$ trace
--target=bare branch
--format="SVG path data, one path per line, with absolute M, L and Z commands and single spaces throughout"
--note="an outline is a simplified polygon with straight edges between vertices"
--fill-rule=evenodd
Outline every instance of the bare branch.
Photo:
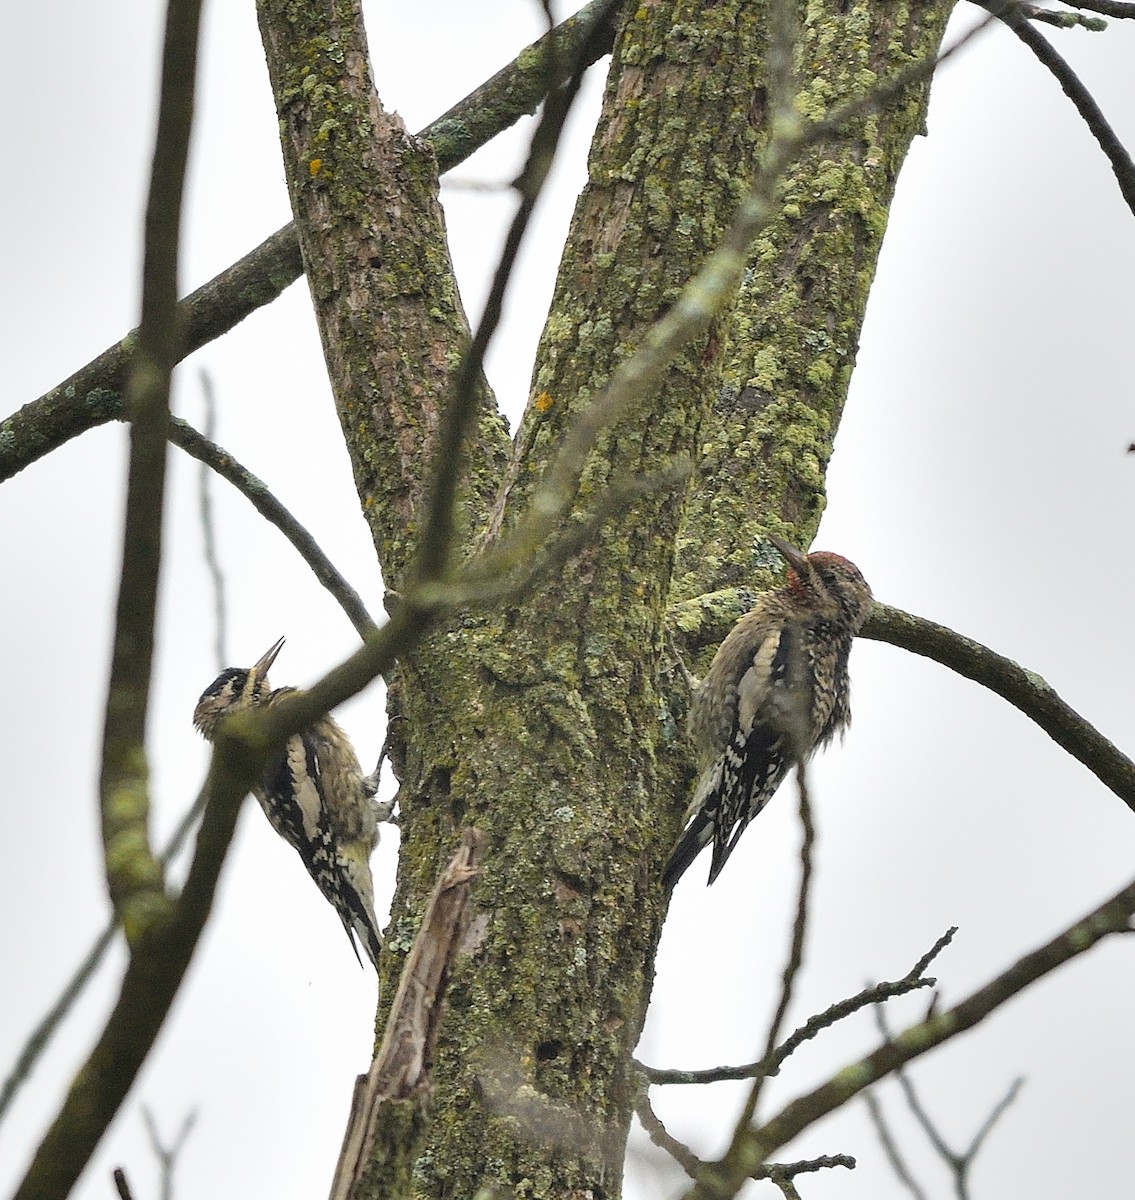
M 171 418 L 169 440 L 224 478 L 249 500 L 260 514 L 280 531 L 300 554 L 315 576 L 339 604 L 358 633 L 364 639 L 374 633 L 377 627 L 358 594 L 328 558 L 312 535 L 274 495 L 258 477 L 244 467 L 228 452 L 179 418 Z
M 1042 34 L 1034 28 L 1025 12 L 1016 4 L 1008 4 L 1003 0 L 975 0 L 1008 26 L 1054 76 L 1085 122 L 1110 162 L 1123 199 L 1135 215 L 1135 164 L 1090 92 L 1065 60 Z
M 914 1059 L 970 1029 L 1029 986 L 1114 933 L 1129 932 L 1131 915 L 1135 910 L 1135 880 L 1049 942 L 1032 951 L 962 1002 L 947 1010 L 933 1013 L 859 1061 L 849 1065 L 817 1088 L 795 1099 L 764 1125 L 745 1131 L 720 1162 L 706 1166 L 700 1182 L 689 1195 L 705 1200 L 733 1197 L 755 1168 L 804 1129 Z
M 173 1178 L 177 1159 L 197 1120 L 197 1110 L 191 1110 L 184 1119 L 177 1135 L 169 1147 L 163 1144 L 153 1115 L 148 1107 L 143 1105 L 142 1114 L 147 1130 L 152 1150 L 159 1162 L 161 1187 L 160 1196 L 161 1200 L 173 1200 Z
M 670 1155 L 682 1168 L 689 1177 L 696 1180 L 703 1161 L 693 1154 L 689 1147 L 671 1135 L 655 1112 L 650 1102 L 647 1087 L 642 1087 L 635 1104 L 635 1112 L 652 1143 Z
M 886 1157 L 900 1183 L 904 1186 L 915 1200 L 928 1200 L 927 1194 L 916 1180 L 902 1157 L 897 1144 L 884 1118 L 881 1106 L 873 1089 L 864 1093 L 864 1098 L 870 1118 L 878 1136 Z
M 941 952 L 945 948 L 951 944 L 954 936 L 958 931 L 958 926 L 953 926 L 945 931 L 927 952 L 912 968 L 907 979 L 920 979 L 923 974 Z M 923 981 L 930 986 L 934 986 L 936 981 L 931 979 Z
M 975 641 L 935 623 L 877 602 L 860 636 L 889 643 L 930 658 L 993 691 L 1029 717 L 1135 811 L 1135 764 L 1060 698 L 1053 688 L 1039 675 L 1024 668 Z
M 568 54 L 588 35 L 597 12 L 606 7 L 606 0 L 593 1 L 522 52 L 515 60 L 423 130 L 419 136 L 433 145 L 440 173 L 450 170 L 523 116 L 534 111 L 548 90 L 548 53 Z M 122 389 L 124 373 L 138 336 L 133 331 L 55 388 L 0 422 L 0 483 L 75 436 L 122 415 Z M 224 334 L 257 309 L 273 301 L 302 274 L 302 261 L 294 224 L 289 224 L 177 305 L 184 336 L 180 358 L 189 354 Z M 595 61 L 610 51 L 613 32 L 608 25 L 600 38 L 590 42 Z
M 1094 32 L 1103 32 L 1107 27 L 1106 21 L 1098 17 L 1090 17 L 1076 11 L 1047 9 L 1036 4 L 1021 3 L 1019 7 L 1022 14 L 1032 21 L 1044 23 L 1060 28 L 1070 28 L 1081 27 Z
M 1135 18 L 1135 3 L 1131 3 L 1130 0 L 1073 0 L 1072 6 L 1076 8 L 1095 12 L 1120 19 L 1128 19 Z
M 957 927 L 949 929 L 901 980 L 881 982 L 837 1003 L 809 1019 L 778 1047 L 770 1059 L 742 1065 L 689 1071 L 653 1068 L 636 1061 L 635 1066 L 649 1082 L 663 1084 L 702 1084 L 751 1078 L 760 1073 L 776 1075 L 784 1061 L 802 1044 L 851 1014 L 873 1004 L 923 988 L 935 986 L 937 981 L 923 974 L 938 953 L 949 944 Z
M 960 1153 L 952 1149 L 923 1104 L 912 1079 L 906 1071 L 900 1068 L 895 1073 L 910 1112 L 924 1132 L 937 1154 L 948 1167 L 952 1175 L 958 1200 L 968 1200 L 969 1191 L 968 1182 L 969 1173 L 976 1155 L 997 1121 L 1015 1099 L 1024 1081 L 1020 1077 L 1012 1083 L 1008 1091 L 998 1102 L 973 1137 L 967 1150 Z M 883 1010 L 877 1006 L 875 1012 L 877 1028 L 888 1041 L 891 1037 Z
M 801 1174 L 815 1173 L 819 1171 L 839 1167 L 847 1169 L 855 1169 L 856 1161 L 853 1156 L 842 1154 L 820 1156 L 816 1158 L 785 1163 L 768 1163 L 754 1172 L 752 1178 L 757 1179 L 767 1178 L 775 1181 L 778 1177 L 793 1178 Z
M 213 514 L 210 471 L 202 460 L 198 481 L 199 509 L 205 562 L 213 585 L 215 636 L 215 659 L 218 672 L 224 669 L 229 662 L 225 644 L 227 627 L 225 581 L 217 552 L 216 531 Z M 212 376 L 203 367 L 199 372 L 205 411 L 203 438 L 209 442 L 214 442 L 216 423 L 216 404 Z
M 671 1155 L 691 1179 L 697 1179 L 699 1171 L 704 1164 L 688 1147 L 669 1133 L 649 1102 L 647 1090 L 644 1086 L 635 1104 L 635 1112 L 653 1144 Z M 791 1179 L 798 1175 L 836 1167 L 855 1169 L 856 1159 L 847 1155 L 825 1155 L 817 1158 L 786 1163 L 764 1163 L 754 1171 L 752 1178 L 759 1180 L 766 1179 L 776 1182 L 783 1179 Z
M 484 845 L 483 835 L 474 829 L 467 829 L 453 858 L 441 874 L 427 902 L 416 938 L 406 959 L 380 1046 L 368 1073 L 357 1081 L 350 1117 L 331 1188 L 331 1200 L 346 1200 L 355 1195 L 372 1162 L 381 1167 L 384 1178 L 381 1195 L 407 1194 L 415 1147 L 403 1138 L 409 1122 L 420 1129 L 422 1122 L 421 1105 L 427 1100 L 432 1087 L 433 1054 L 444 1011 L 444 995 L 471 913 L 470 887 L 478 872 Z M 394 1124 L 395 1136 L 389 1138 L 388 1110 L 408 1101 L 413 1114 L 402 1113 Z
M 328 590 L 343 610 L 360 636 L 365 638 L 375 630 L 376 624 L 357 593 L 330 561 L 309 532 L 274 495 L 260 478 L 237 461 L 229 452 L 181 418 L 171 416 L 167 431 L 168 440 L 217 473 L 248 499 L 262 516 L 288 539 L 311 569 L 318 582 Z M 123 401 L 115 396 L 105 419 L 121 419 L 124 414 Z
M 176 311 L 178 247 L 183 187 L 193 107 L 200 0 L 170 0 L 167 10 L 157 131 L 146 217 L 141 316 L 137 349 L 127 384 L 127 406 L 131 423 L 129 468 L 121 570 L 100 771 L 101 818 L 106 876 L 112 901 L 131 947 L 153 923 L 169 917 L 161 869 L 149 846 L 149 802 L 144 740 L 152 662 L 155 613 L 160 562 L 170 378 L 180 340 Z

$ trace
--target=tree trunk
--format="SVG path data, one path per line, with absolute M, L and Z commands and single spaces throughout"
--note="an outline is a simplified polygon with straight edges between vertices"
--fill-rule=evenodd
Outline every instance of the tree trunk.
M 398 884 L 383 965 L 383 995 L 391 996 L 422 905 L 464 825 L 477 825 L 488 839 L 469 942 L 453 977 L 436 1063 L 432 1118 L 414 1178 L 423 1195 L 470 1198 L 487 1185 L 530 1196 L 617 1195 L 636 1081 L 629 1059 L 644 1019 L 665 905 L 658 876 L 685 807 L 690 765 L 681 731 L 684 700 L 658 681 L 669 604 L 768 577 L 761 533 L 770 528 L 807 543 L 823 509 L 823 476 L 844 400 L 896 173 L 925 115 L 926 86 L 919 86 L 807 154 L 785 178 L 783 212 L 754 245 L 750 270 L 733 308 L 672 363 L 664 383 L 599 439 L 580 480 L 577 512 L 617 483 L 688 456 L 701 466 L 690 494 L 650 492 L 617 517 L 553 580 L 509 607 L 452 617 L 403 662 L 392 695 L 403 841 Z M 482 523 L 500 486 L 499 526 L 512 527 L 566 430 L 719 241 L 751 177 L 765 137 L 767 5 L 739 0 L 712 5 L 660 1 L 630 10 L 616 42 L 604 104 L 535 371 L 531 398 L 506 469 L 500 423 L 488 407 L 469 449 L 468 528 Z M 422 190 L 422 161 L 371 94 L 358 11 L 346 3 L 297 17 L 298 5 L 262 0 L 260 7 L 298 227 L 344 430 L 386 578 L 397 585 L 413 545 L 420 484 L 450 361 L 464 334 L 432 193 Z M 936 51 L 951 6 L 831 2 L 801 5 L 797 63 L 805 112 L 816 116 L 885 75 Z M 697 645 L 720 632 L 721 610 L 686 607 L 682 619 Z M 320 233 L 344 229 L 355 248 L 343 254 Z M 338 209 L 328 199 L 349 172 Z M 389 163 L 415 155 L 412 171 Z M 349 327 L 352 355 L 338 352 Z

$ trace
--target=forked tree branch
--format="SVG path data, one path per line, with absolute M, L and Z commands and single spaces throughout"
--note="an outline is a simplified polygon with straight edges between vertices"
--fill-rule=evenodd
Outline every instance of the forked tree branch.
M 938 1156 L 947 1166 L 953 1177 L 955 1193 L 959 1200 L 969 1200 L 969 1175 L 977 1155 L 988 1136 L 1001 1117 L 1014 1101 L 1024 1082 L 1022 1078 L 1016 1079 L 982 1122 L 965 1150 L 958 1152 L 950 1146 L 923 1104 L 912 1078 L 903 1068 L 894 1072 L 910 1112 L 923 1131 Z M 901 1163 L 896 1154 L 880 1107 L 876 1101 L 868 1104 L 873 1120 L 885 1147 L 889 1141 L 892 1147 L 887 1152 L 893 1166 L 902 1178 Z M 875 1006 L 876 1027 L 886 1040 L 891 1040 L 891 1032 L 882 1006 Z M 870 1103 L 873 1099 L 870 1092 L 865 1095 Z
M 542 116 L 532 137 L 526 161 L 515 186 L 521 200 L 506 235 L 479 324 L 455 372 L 447 416 L 439 436 L 435 459 L 436 467 L 429 492 L 427 534 L 421 539 L 415 573 L 424 578 L 441 579 L 447 574 L 454 530 L 453 523 L 463 450 L 480 400 L 479 382 L 482 377 L 485 355 L 501 321 L 506 292 L 515 268 L 519 252 L 558 149 L 568 115 L 578 95 L 585 70 L 607 42 L 607 30 L 623 0 L 602 0 L 595 11 L 580 43 L 563 56 L 549 58 L 552 78 L 565 78 L 562 86 L 550 89 Z
M 698 336 L 703 334 L 733 295 L 747 267 L 750 245 L 778 213 L 780 181 L 791 162 L 806 149 L 841 130 L 858 115 L 880 109 L 913 84 L 924 79 L 988 28 L 994 19 L 991 15 L 935 57 L 918 61 L 833 109 L 821 119 L 808 121 L 792 108 L 782 108 L 751 184 L 718 248 L 705 261 L 669 308 L 642 334 L 637 351 L 614 367 L 607 382 L 566 431 L 515 525 L 500 540 L 490 542 L 470 567 L 470 581 L 479 573 L 493 577 L 508 573 L 546 543 L 571 509 L 579 480 L 595 442 L 642 397 L 655 393 L 673 359 Z M 493 534 L 501 527 L 512 480 L 508 480 L 494 512 Z
M 160 1200 L 173 1200 L 173 1180 L 178 1158 L 189 1135 L 195 1126 L 198 1114 L 197 1109 L 192 1109 L 183 1120 L 180 1129 L 172 1142 L 168 1145 L 163 1143 L 154 1116 L 148 1107 L 143 1105 L 142 1112 L 152 1152 L 157 1160 L 160 1168 Z
M 655 1112 L 644 1089 L 636 1100 L 635 1112 L 652 1142 L 671 1156 L 691 1179 L 696 1179 L 704 1163 L 690 1149 L 671 1135 Z M 837 1167 L 853 1169 L 857 1166 L 853 1156 L 838 1154 L 821 1156 L 813 1159 L 782 1163 L 764 1163 L 754 1171 L 752 1178 L 758 1180 L 767 1179 L 772 1181 L 789 1180 L 799 1175 Z

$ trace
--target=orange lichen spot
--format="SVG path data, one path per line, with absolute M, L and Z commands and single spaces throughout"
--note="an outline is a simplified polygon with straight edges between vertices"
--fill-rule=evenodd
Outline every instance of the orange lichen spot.
M 322 164 L 322 159 L 317 157 L 318 158 L 312 158 L 309 162 L 309 172 L 312 177 L 315 177 L 320 171 Z
M 534 401 L 534 405 L 537 411 L 541 413 L 545 413 L 554 405 L 554 399 L 550 393 L 545 391 L 538 394 Z

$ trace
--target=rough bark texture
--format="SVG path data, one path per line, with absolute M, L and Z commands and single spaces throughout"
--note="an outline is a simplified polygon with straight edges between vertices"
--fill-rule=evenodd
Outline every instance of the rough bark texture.
M 754 245 L 750 268 L 726 331 L 721 387 L 703 429 L 699 446 L 700 480 L 692 490 L 682 538 L 673 596 L 680 601 L 726 586 L 749 586 L 777 562 L 760 538 L 766 528 L 807 545 L 815 534 L 824 506 L 824 478 L 856 356 L 860 331 L 898 173 L 914 136 L 924 128 L 927 87 L 909 88 L 897 102 L 854 120 L 845 137 L 825 141 L 808 152 L 784 180 L 782 213 Z M 816 119 L 886 77 L 936 54 L 953 4 L 828 3 L 802 5 L 800 35 L 795 61 L 800 85 L 799 107 Z
M 605 530 L 552 584 L 506 609 L 454 617 L 404 661 L 393 694 L 403 840 L 398 886 L 382 969 L 384 994 L 391 996 L 425 899 L 464 824 L 483 830 L 487 849 L 467 948 L 454 973 L 437 1058 L 432 1119 L 414 1179 L 422 1196 L 469 1197 L 497 1184 L 526 1198 L 619 1194 L 623 1148 L 637 1085 L 628 1062 L 645 1014 L 664 906 L 657 875 L 678 827 L 689 771 L 679 715 L 657 684 L 663 627 L 679 545 L 699 548 L 682 556 L 676 598 L 759 578 L 766 527 L 806 541 L 822 509 L 823 473 L 842 406 L 895 173 L 923 119 L 924 88 L 900 105 L 862 120 L 849 139 L 820 147 L 787 180 L 784 215 L 754 249 L 752 270 L 735 308 L 672 365 L 665 383 L 600 439 L 580 481 L 581 506 L 615 480 L 657 470 L 678 455 L 705 459 L 687 514 L 675 494 L 648 495 Z M 616 44 L 605 104 L 533 379 L 532 397 L 506 474 L 499 428 L 486 416 L 471 452 L 475 523 L 485 513 L 492 482 L 507 483 L 503 527 L 512 525 L 564 431 L 718 240 L 749 178 L 763 138 L 766 5 L 730 0 L 715 5 L 659 0 L 630 10 Z M 405 242 L 370 233 L 371 257 L 313 243 L 312 290 L 318 307 L 382 296 L 372 318 L 348 329 L 340 350 L 325 330 L 345 318 L 320 316 L 360 490 L 386 570 L 399 572 L 409 543 L 423 447 L 460 333 L 459 309 L 436 249 L 437 215 L 419 229 L 405 206 L 434 205 L 415 151 L 396 130 L 383 150 L 345 142 L 340 105 L 365 118 L 378 141 L 384 121 L 357 62 L 343 100 L 328 82 L 361 51 L 338 53 L 340 10 L 288 45 L 273 45 L 262 2 L 269 56 L 296 57 L 294 69 L 273 68 L 298 226 L 375 221 L 375 173 L 397 180 Z M 938 44 L 950 6 L 832 2 L 801 5 L 803 101 L 816 112 Z M 320 121 L 296 110 L 325 87 L 328 112 Z M 425 280 L 441 280 L 444 321 L 432 309 Z
M 430 147 L 412 138 L 397 115 L 383 111 L 373 85 L 359 0 L 299 3 L 260 0 L 258 15 L 281 126 L 281 141 L 305 270 L 314 302 L 339 417 L 351 458 L 357 487 L 387 581 L 395 587 L 411 554 L 430 449 L 448 394 L 451 371 L 469 333 L 452 271 L 437 192 L 436 164 Z M 485 407 L 472 466 L 473 487 L 462 509 L 473 523 L 495 491 L 496 472 L 490 468 L 507 454 L 507 431 L 485 388 Z

